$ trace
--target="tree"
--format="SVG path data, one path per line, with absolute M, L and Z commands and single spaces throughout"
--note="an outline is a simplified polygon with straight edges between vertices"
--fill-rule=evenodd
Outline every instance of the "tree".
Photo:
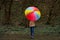
M 55 14 L 54 16 L 57 14 L 53 13 L 53 10 L 55 6 L 55 4 L 57 1 L 58 0 L 54 0 L 49 3 L 53 2 L 52 3 L 50 6 L 51 6 L 49 10 L 48 21 L 47 19 L 47 24 L 52 24 L 50 22 L 52 19 L 52 15 Z
M 10 24 L 11 20 L 10 21 L 11 9 L 13 2 L 13 0 L 8 1 L 6 0 L 4 4 L 5 8 L 5 17 L 4 24 Z

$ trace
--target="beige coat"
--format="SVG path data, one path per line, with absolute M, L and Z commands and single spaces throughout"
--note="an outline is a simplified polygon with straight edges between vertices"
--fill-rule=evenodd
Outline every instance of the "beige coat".
M 31 27 L 35 26 L 35 22 L 31 21 L 29 23 L 29 27 Z

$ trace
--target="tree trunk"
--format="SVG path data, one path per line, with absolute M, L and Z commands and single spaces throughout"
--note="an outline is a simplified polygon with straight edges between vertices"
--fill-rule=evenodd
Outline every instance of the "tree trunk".
M 13 0 L 9 1 L 6 1 L 5 4 L 5 20 L 4 24 L 10 24 L 11 22 L 10 17 L 11 13 L 11 9 L 13 1 Z M 8 4 L 7 6 L 8 2 L 10 2 L 9 5 Z
M 58 1 L 56 0 L 55 0 L 51 6 L 52 7 L 48 10 L 50 10 L 47 22 L 47 24 L 52 24 L 50 22 L 52 18 L 52 12 L 55 6 L 55 3 Z M 54 17 L 56 15 L 55 13 Z

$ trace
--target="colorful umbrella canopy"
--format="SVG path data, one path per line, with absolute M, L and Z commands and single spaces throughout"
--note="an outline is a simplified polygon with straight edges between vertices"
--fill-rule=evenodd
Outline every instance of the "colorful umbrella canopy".
M 41 14 L 38 8 L 34 7 L 28 7 L 25 11 L 25 15 L 28 20 L 33 21 L 37 21 L 41 16 Z

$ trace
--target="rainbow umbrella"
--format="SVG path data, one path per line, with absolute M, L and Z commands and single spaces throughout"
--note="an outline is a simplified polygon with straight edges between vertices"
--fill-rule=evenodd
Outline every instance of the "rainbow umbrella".
M 38 8 L 34 7 L 28 7 L 25 11 L 25 15 L 28 20 L 33 21 L 37 21 L 41 16 L 41 14 Z

